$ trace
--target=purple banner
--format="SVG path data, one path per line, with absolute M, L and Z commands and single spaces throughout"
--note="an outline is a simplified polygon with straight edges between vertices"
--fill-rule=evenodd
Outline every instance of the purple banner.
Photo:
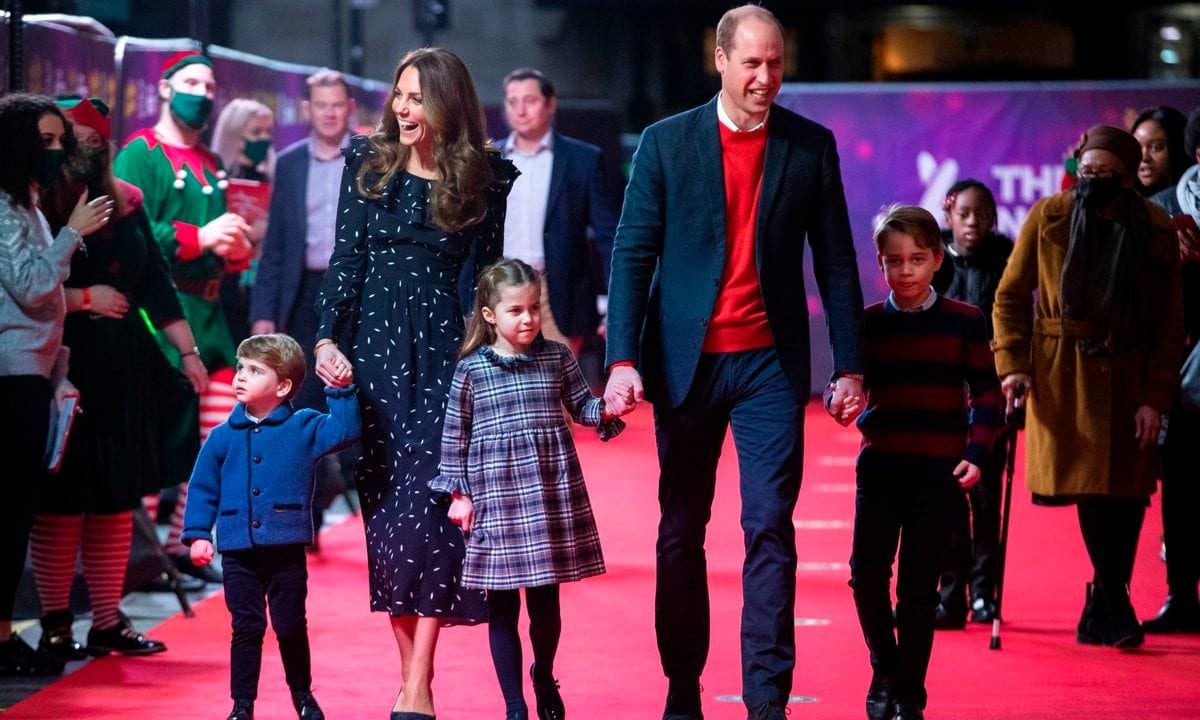
M 865 298 L 868 304 L 885 298 L 888 291 L 876 263 L 871 236 L 873 221 L 880 208 L 894 202 L 922 205 L 944 224 L 942 204 L 947 189 L 959 179 L 975 178 L 992 189 L 998 204 L 998 231 L 1015 239 L 1031 205 L 1039 198 L 1057 192 L 1065 172 L 1063 161 L 1086 128 L 1099 122 L 1127 128 L 1140 108 L 1166 104 L 1187 113 L 1200 105 L 1200 82 L 1166 83 L 1144 81 L 1136 83 L 1050 83 L 961 85 L 787 85 L 776 102 L 832 129 L 835 133 Z M 813 388 L 822 388 L 832 370 L 827 333 L 810 267 L 806 269 L 813 349 Z
M 52 96 L 77 94 L 83 97 L 97 96 L 111 105 L 116 98 L 117 82 L 114 59 L 114 42 L 106 38 L 80 32 L 65 26 L 47 22 L 34 22 L 26 21 L 24 25 L 24 88 L 28 92 Z

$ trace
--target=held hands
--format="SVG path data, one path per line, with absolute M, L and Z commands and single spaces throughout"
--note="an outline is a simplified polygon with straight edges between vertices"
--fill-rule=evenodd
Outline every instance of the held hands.
M 1153 408 L 1147 405 L 1142 405 L 1137 410 L 1135 416 L 1136 437 L 1141 448 L 1145 449 L 1157 442 L 1161 428 L 1161 414 Z
M 1032 379 L 1027 373 L 1012 373 L 1004 377 L 1001 383 L 1001 389 L 1006 399 L 1006 415 L 1012 415 L 1014 411 L 1024 407 L 1026 395 L 1032 386 Z
M 473 503 L 470 497 L 456 492 L 452 494 L 452 501 L 448 510 L 448 518 L 455 524 L 460 526 L 464 534 L 469 534 L 473 528 L 475 513 Z
M 842 376 L 836 380 L 828 409 L 829 414 L 842 426 L 847 426 L 854 421 L 864 408 L 863 386 L 861 381 L 856 378 Z
M 328 386 L 338 388 L 347 387 L 353 380 L 353 370 L 350 362 L 342 352 L 333 343 L 327 343 L 317 349 L 315 357 L 316 366 L 315 373 Z
M 89 288 L 91 299 L 91 312 L 101 316 L 116 319 L 122 319 L 130 308 L 129 302 L 125 295 L 108 285 L 94 285 Z
M 618 417 L 627 414 L 633 410 L 638 402 L 644 400 L 644 391 L 641 376 L 633 366 L 618 366 L 611 369 L 604 395 L 605 411 L 612 417 Z
M 964 459 L 954 469 L 953 474 L 957 479 L 960 486 L 963 490 L 968 490 L 978 482 L 981 476 L 981 471 L 978 466 Z
M 204 567 L 210 564 L 214 555 L 214 548 L 211 542 L 204 540 L 195 540 L 190 547 L 190 558 L 193 564 L 197 567 Z
M 76 231 L 81 237 L 89 235 L 105 226 L 111 219 L 114 207 L 114 202 L 108 195 L 101 196 L 89 202 L 87 199 L 88 193 L 85 189 L 74 207 L 66 225 Z

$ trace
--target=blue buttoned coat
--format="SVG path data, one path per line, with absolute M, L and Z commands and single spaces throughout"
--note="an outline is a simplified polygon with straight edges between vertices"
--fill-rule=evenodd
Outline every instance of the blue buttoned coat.
M 353 386 L 343 389 L 325 388 L 330 412 L 324 413 L 309 409 L 294 410 L 288 402 L 281 405 L 257 425 L 246 416 L 244 403 L 237 404 L 227 420 L 214 429 L 203 445 L 191 477 L 182 541 L 188 545 L 197 540 L 213 541 L 213 528 L 215 523 L 218 550 L 224 552 L 287 544 L 311 544 L 314 533 L 312 511 L 315 466 L 320 457 L 348 446 L 358 439 L 362 428 Z

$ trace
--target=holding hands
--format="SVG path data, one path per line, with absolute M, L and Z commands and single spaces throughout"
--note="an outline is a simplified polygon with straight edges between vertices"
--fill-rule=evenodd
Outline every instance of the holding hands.
M 854 377 L 842 376 L 835 381 L 827 408 L 828 413 L 842 426 L 849 426 L 865 408 L 862 381 Z
M 328 386 L 338 388 L 346 387 L 353 382 L 353 372 L 350 360 L 330 341 L 326 340 L 318 344 L 314 354 L 316 364 L 315 373 Z
M 603 398 L 606 418 L 619 417 L 627 414 L 633 410 L 638 402 L 644 399 L 644 391 L 640 375 L 634 367 L 628 366 L 616 366 L 611 369 Z

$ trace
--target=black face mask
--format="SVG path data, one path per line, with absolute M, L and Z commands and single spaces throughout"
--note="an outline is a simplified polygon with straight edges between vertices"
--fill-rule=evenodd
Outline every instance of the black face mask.
M 88 185 L 91 186 L 103 175 L 107 161 L 105 150 L 100 150 L 84 150 L 80 152 L 75 160 L 70 164 L 68 171 L 71 177 Z
M 1118 176 L 1113 177 L 1079 178 L 1076 187 L 1077 195 L 1085 207 L 1093 209 L 1106 207 L 1116 200 L 1122 189 L 1121 183 L 1122 178 Z
M 66 156 L 65 151 L 61 149 L 44 149 L 39 159 L 34 178 L 44 188 L 52 187 L 60 177 Z

